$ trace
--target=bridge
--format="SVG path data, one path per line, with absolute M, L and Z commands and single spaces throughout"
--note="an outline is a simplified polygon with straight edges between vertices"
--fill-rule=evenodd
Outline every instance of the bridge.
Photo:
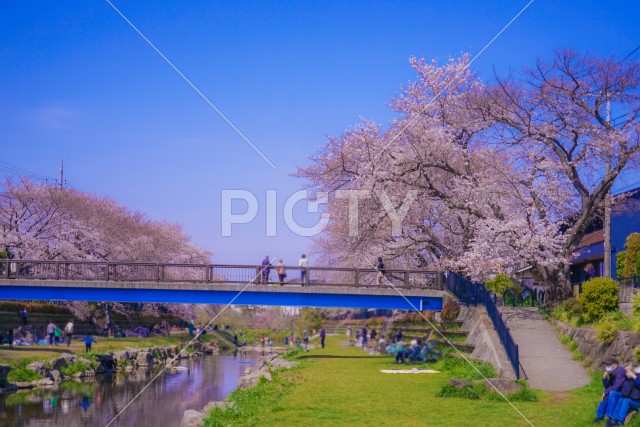
M 0 300 L 28 300 L 187 303 L 342 308 L 360 308 L 441 310 L 445 293 L 443 272 L 427 270 L 387 270 L 382 285 L 377 284 L 375 269 L 358 268 L 307 267 L 305 278 L 301 280 L 300 267 L 286 266 L 287 277 L 283 285 L 278 282 L 275 267 L 263 283 L 263 267 L 255 265 L 190 264 L 28 260 L 0 260 Z

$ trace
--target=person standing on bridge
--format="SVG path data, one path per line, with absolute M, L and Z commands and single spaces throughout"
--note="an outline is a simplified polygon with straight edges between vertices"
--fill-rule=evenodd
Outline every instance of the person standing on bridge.
M 382 257 L 378 257 L 378 261 L 376 269 L 377 270 L 376 283 L 379 287 L 381 285 L 383 280 L 386 273 L 385 268 Z
M 269 281 L 270 269 L 271 271 L 272 265 L 269 259 L 268 255 L 263 259 L 262 264 L 262 283 L 263 285 L 267 285 Z
M 302 254 L 299 263 L 301 278 L 301 282 L 302 286 L 304 286 L 307 273 L 308 263 L 308 261 L 305 254 Z
M 276 264 L 276 268 L 279 279 L 280 285 L 284 287 L 284 283 L 286 276 L 286 268 L 283 259 L 279 259 L 278 263 Z

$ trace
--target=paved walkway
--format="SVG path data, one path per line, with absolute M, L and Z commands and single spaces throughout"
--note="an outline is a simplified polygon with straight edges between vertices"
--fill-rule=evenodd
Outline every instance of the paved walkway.
M 572 354 L 558 339 L 549 322 L 545 320 L 536 308 L 525 308 L 501 307 L 500 310 L 514 339 L 519 347 L 519 356 L 520 362 L 528 378 L 529 385 L 533 388 L 550 391 L 565 391 L 580 387 L 589 383 L 591 379 L 580 363 L 572 359 Z

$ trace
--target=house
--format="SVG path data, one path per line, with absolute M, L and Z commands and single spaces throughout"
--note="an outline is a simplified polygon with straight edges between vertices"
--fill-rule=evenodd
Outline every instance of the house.
M 634 232 L 640 232 L 640 188 L 636 188 L 613 197 L 611 216 L 611 277 L 617 280 L 616 261 L 616 256 L 618 252 L 624 251 L 624 246 L 628 235 Z M 586 276 L 585 268 L 590 262 L 595 269 L 597 276 L 604 276 L 604 236 L 603 223 L 601 219 L 596 219 L 589 228 L 579 244 L 577 255 L 571 260 L 570 273 L 570 279 L 572 283 L 576 284 L 586 281 Z

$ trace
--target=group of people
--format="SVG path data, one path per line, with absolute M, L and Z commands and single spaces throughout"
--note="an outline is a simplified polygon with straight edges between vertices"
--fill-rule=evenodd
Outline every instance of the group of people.
M 46 334 L 48 338 L 48 342 L 50 349 L 55 345 L 60 345 L 63 341 L 69 346 L 70 346 L 74 331 L 74 326 L 73 319 L 70 319 L 65 326 L 63 330 L 57 327 L 53 321 L 49 321 L 46 330 Z
M 383 337 L 380 341 L 380 347 L 384 346 L 386 354 L 395 355 L 395 363 L 405 363 L 409 361 L 420 362 L 434 362 L 441 353 L 432 342 L 425 340 L 424 343 L 419 339 L 412 339 L 408 345 L 401 339 L 387 345 L 386 341 Z
M 600 423 L 606 417 L 608 418 L 606 426 L 615 426 L 624 425 L 628 412 L 632 409 L 640 409 L 640 366 L 634 366 L 630 363 L 624 367 L 620 366 L 620 362 L 615 358 L 610 358 L 605 361 L 605 371 L 602 378 L 604 389 L 601 399 L 599 403 L 594 424 Z
M 349 340 L 350 344 L 358 346 L 364 349 L 368 347 L 370 340 L 375 342 L 377 335 L 376 329 L 372 329 L 369 331 L 367 327 L 365 326 L 362 328 L 355 329 L 355 335 L 349 326 L 346 330 L 347 339 Z
M 261 284 L 266 285 L 270 283 L 270 277 L 271 269 L 274 268 L 268 255 L 263 260 L 261 264 L 262 267 L 261 272 Z M 304 286 L 306 282 L 308 264 L 308 260 L 305 254 L 302 254 L 300 259 L 298 262 L 298 266 L 300 269 L 300 283 Z M 284 263 L 283 259 L 279 259 L 275 267 L 278 277 L 278 283 L 283 286 L 287 277 L 286 266 Z
M 262 261 L 261 266 L 261 278 L 260 282 L 262 285 L 266 285 L 270 283 L 270 273 L 274 267 L 278 275 L 278 283 L 283 286 L 287 277 L 286 266 L 284 263 L 283 259 L 279 259 L 275 266 L 275 268 L 271 262 L 270 258 L 267 254 Z M 302 254 L 298 262 L 298 266 L 300 270 L 300 283 L 303 287 L 307 282 L 307 278 L 308 260 L 305 254 Z M 378 286 L 382 285 L 386 273 L 386 269 L 382 257 L 378 257 L 376 268 L 376 283 Z

